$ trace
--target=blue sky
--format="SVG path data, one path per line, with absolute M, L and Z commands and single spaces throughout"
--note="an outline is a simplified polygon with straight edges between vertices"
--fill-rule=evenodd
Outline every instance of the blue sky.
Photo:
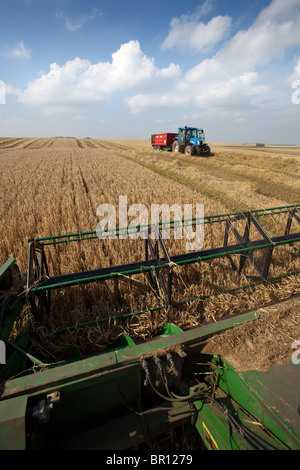
M 152 132 L 175 132 L 178 127 L 184 125 L 204 127 L 208 141 L 245 142 L 258 142 L 300 145 L 299 123 L 300 113 L 300 91 L 300 0 L 254 0 L 248 3 L 237 0 L 209 0 L 184 2 L 177 0 L 127 1 L 111 0 L 0 0 L 0 136 L 52 137 L 56 135 L 101 138 L 149 138 Z

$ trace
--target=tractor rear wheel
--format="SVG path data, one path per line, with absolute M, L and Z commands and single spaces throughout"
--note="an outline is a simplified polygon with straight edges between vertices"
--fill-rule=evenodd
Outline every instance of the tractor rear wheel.
M 202 150 L 202 154 L 206 156 L 210 155 L 210 147 L 208 145 L 204 145 Z
M 175 140 L 172 145 L 172 152 L 176 153 L 180 153 L 180 145 L 179 141 Z

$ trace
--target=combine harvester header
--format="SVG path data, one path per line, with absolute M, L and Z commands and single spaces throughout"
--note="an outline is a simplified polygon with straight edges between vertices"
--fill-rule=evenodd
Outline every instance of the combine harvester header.
M 284 248 L 294 261 L 295 270 L 283 272 L 280 278 L 299 276 L 300 205 L 204 217 L 204 222 L 212 231 L 217 227 L 223 227 L 224 245 L 209 247 L 197 252 L 174 254 L 170 253 L 161 234 L 164 224 L 158 226 L 158 236 L 154 243 L 150 238 L 140 241 L 145 244 L 145 259 L 124 265 L 102 267 L 89 271 L 56 275 L 49 272 L 47 261 L 48 250 L 99 239 L 95 231 L 30 239 L 27 281 L 25 288 L 16 293 L 12 291 L 15 261 L 10 259 L 0 270 L 0 280 L 7 293 L 1 304 L 1 339 L 6 346 L 6 363 L 1 366 L 0 449 L 77 449 L 132 450 L 174 429 L 195 429 L 208 450 L 300 450 L 300 425 L 299 406 L 300 368 L 290 360 L 265 372 L 253 371 L 239 371 L 221 355 L 203 353 L 203 343 L 213 336 L 264 317 L 267 313 L 259 310 L 243 313 L 185 330 L 174 323 L 166 323 L 150 341 L 136 341 L 126 334 L 103 352 L 85 358 L 76 350 L 64 361 L 46 363 L 32 354 L 32 346 L 37 330 L 53 315 L 51 293 L 61 294 L 61 303 L 65 289 L 93 283 L 115 282 L 147 275 L 156 304 L 145 312 L 154 315 L 200 302 L 207 297 L 178 299 L 178 292 L 173 289 L 178 283 L 176 266 L 187 270 L 189 266 L 199 269 L 200 276 L 203 263 L 226 259 L 233 272 L 242 275 L 248 262 L 256 274 L 237 290 L 242 290 L 258 284 L 269 284 L 276 281 L 270 274 L 277 250 Z M 63 333 L 88 327 L 92 324 L 110 324 L 130 318 L 137 318 L 146 311 L 140 310 L 102 318 L 57 329 L 54 334 L 63 339 Z M 11 334 L 16 321 L 20 321 L 24 305 L 30 306 L 30 315 L 16 338 L 12 339 Z M 276 216 L 283 217 L 285 221 L 279 234 L 269 234 L 266 228 Z M 174 228 L 177 221 L 170 221 L 168 225 Z M 222 295 L 224 291 L 210 294 Z M 150 225 L 144 229 L 150 231 Z

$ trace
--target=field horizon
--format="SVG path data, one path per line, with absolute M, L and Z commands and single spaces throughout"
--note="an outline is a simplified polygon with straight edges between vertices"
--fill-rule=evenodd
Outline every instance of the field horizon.
M 51 136 L 35 136 L 29 137 L 25 135 L 23 136 L 18 136 L 12 135 L 10 136 L 6 135 L 4 136 L 0 136 L 0 143 L 2 143 L 6 140 L 33 140 L 43 139 L 41 140 L 50 139 L 58 139 L 63 140 L 61 139 L 90 140 L 99 140 L 122 141 L 126 142 L 132 141 L 141 142 L 141 141 L 150 143 L 151 138 L 124 138 L 118 137 L 110 138 L 106 137 L 98 138 L 89 137 L 63 136 L 49 135 Z M 207 140 L 208 143 L 212 145 L 223 146 L 233 145 L 234 146 L 255 146 L 255 148 L 257 144 L 262 144 L 267 147 L 293 147 L 300 148 L 300 143 L 298 144 L 285 143 L 271 142 L 264 141 L 264 142 L 257 141 L 253 142 L 239 142 Z

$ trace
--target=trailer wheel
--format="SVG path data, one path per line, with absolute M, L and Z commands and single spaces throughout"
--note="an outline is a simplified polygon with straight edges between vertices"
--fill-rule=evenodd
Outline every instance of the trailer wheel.
M 194 155 L 194 150 L 193 146 L 189 145 L 187 145 L 185 149 L 185 155 L 190 156 Z

